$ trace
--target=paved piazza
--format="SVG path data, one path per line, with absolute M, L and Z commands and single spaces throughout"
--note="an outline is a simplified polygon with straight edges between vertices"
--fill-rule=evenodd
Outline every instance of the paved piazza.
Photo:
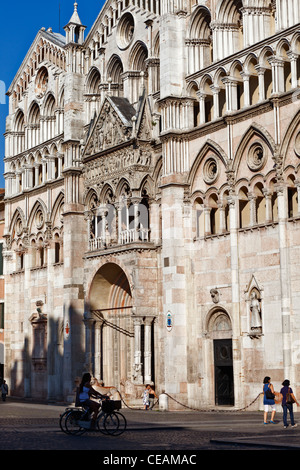
M 99 451 L 96 457 L 102 459 L 103 463 L 105 458 L 119 458 L 124 450 L 124 455 L 131 456 L 137 455 L 141 458 L 146 458 L 150 455 L 189 456 L 195 455 L 195 459 L 201 458 L 201 451 L 264 450 L 285 450 L 289 447 L 294 450 L 300 449 L 300 427 L 285 430 L 282 425 L 282 414 L 278 413 L 275 425 L 262 425 L 262 412 L 164 412 L 156 411 L 148 412 L 126 409 L 122 410 L 127 419 L 128 427 L 125 433 L 118 437 L 106 436 L 99 433 L 92 432 L 79 436 L 70 436 L 61 431 L 59 425 L 59 416 L 65 410 L 64 406 L 21 403 L 9 402 L 0 403 L 0 423 L 1 429 L 0 450 L 62 450 L 66 451 L 81 450 L 88 450 Z

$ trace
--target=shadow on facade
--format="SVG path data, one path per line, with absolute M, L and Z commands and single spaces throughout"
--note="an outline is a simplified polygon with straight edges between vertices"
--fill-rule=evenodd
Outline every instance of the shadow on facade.
M 44 314 L 35 314 L 31 316 L 29 330 L 24 337 L 24 345 L 19 354 L 19 359 L 15 360 L 10 370 L 7 363 L 5 375 L 8 379 L 10 390 L 10 395 L 15 397 L 47 401 L 63 401 L 74 394 L 76 381 L 81 377 L 84 370 L 85 355 L 84 346 L 84 327 L 82 314 L 70 307 L 68 311 L 69 325 L 69 330 L 62 319 L 47 318 Z

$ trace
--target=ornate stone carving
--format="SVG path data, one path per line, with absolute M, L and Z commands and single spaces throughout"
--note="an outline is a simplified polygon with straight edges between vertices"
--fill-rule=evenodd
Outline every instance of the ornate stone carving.
M 98 118 L 91 135 L 88 140 L 84 154 L 85 156 L 97 154 L 106 149 L 117 145 L 127 140 L 132 136 L 127 126 L 122 123 L 116 112 L 110 103 L 106 101 Z
M 260 142 L 254 142 L 249 149 L 247 157 L 247 163 L 249 168 L 253 171 L 257 171 L 262 169 L 266 161 L 266 154 L 265 150 L 263 146 Z
M 138 169 L 139 168 L 144 169 L 149 167 L 151 163 L 151 153 L 149 149 L 141 147 L 142 148 L 135 149 L 129 148 L 115 152 L 107 158 L 96 159 L 86 163 L 84 168 L 85 180 L 88 185 L 102 178 L 106 178 L 113 175 L 117 175 L 124 172 L 128 168 L 134 166 Z
M 218 176 L 218 165 L 217 160 L 212 154 L 206 161 L 204 165 L 203 172 L 204 181 L 208 184 L 212 184 L 213 183 L 217 180 Z

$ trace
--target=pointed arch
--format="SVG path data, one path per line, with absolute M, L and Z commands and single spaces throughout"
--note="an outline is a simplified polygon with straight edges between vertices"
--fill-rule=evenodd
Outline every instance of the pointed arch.
M 127 179 L 123 177 L 119 181 L 115 191 L 116 197 L 116 198 L 120 198 L 124 192 L 127 193 L 130 191 L 130 185 Z
M 140 41 L 137 41 L 134 45 L 131 51 L 129 59 L 129 69 L 135 71 L 135 70 L 142 71 L 146 72 L 146 60 L 148 57 L 148 51 L 147 47 L 144 42 Z
M 26 227 L 27 229 L 27 224 L 24 212 L 23 211 L 20 207 L 17 207 L 12 217 L 9 228 L 9 232 L 13 240 L 15 237 L 15 229 L 18 233 L 18 229 L 16 228 L 16 224 L 19 220 L 21 223 L 23 231 Z
M 40 226 L 42 226 L 47 220 L 48 222 L 48 211 L 45 203 L 39 197 L 34 204 L 30 212 L 30 214 L 28 220 L 28 227 L 30 232 L 33 232 L 33 225 L 35 221 L 35 219 L 38 213 L 42 214 L 41 215 L 38 222 L 37 223 L 37 228 L 40 229 L 39 225 Z
M 210 24 L 211 22 L 211 15 L 210 11 L 207 7 L 203 6 L 198 6 L 194 11 L 191 17 L 188 34 L 189 39 L 209 39 L 211 34 Z
M 216 10 L 216 18 L 218 18 L 218 22 L 228 24 L 237 24 L 241 19 L 241 9 L 243 8 L 243 4 L 242 0 L 219 0 Z
M 283 158 L 283 165 L 284 167 L 286 161 L 289 147 L 291 142 L 297 131 L 300 126 L 300 110 L 298 110 L 287 127 L 287 129 L 284 136 L 283 137 L 281 145 L 279 149 L 280 156 L 281 154 Z M 297 151 L 296 146 L 295 149 Z M 300 133 L 300 128 L 299 131 Z
M 101 76 L 100 72 L 97 67 L 92 67 L 89 72 L 86 80 L 85 89 L 86 93 L 91 94 L 99 94 L 100 92 L 99 88 L 101 81 Z
M 109 60 L 108 62 L 107 69 L 107 78 L 111 78 L 113 84 L 114 83 L 121 84 L 122 82 L 121 75 L 123 72 L 123 66 L 121 58 L 116 54 L 113 54 Z
M 199 152 L 192 165 L 188 178 L 188 183 L 190 186 L 190 190 L 192 191 L 193 186 L 196 174 L 201 163 L 209 151 L 218 157 L 223 164 L 226 169 L 228 165 L 228 159 L 226 154 L 222 148 L 215 142 L 209 139 L 208 139 Z
M 28 123 L 30 124 L 34 124 L 36 125 L 40 123 L 40 108 L 37 102 L 35 101 L 33 101 L 30 106 L 28 114 Z
M 52 210 L 50 216 L 51 225 L 54 227 L 56 224 L 57 216 L 60 211 L 61 213 L 61 210 L 64 204 L 64 193 L 62 190 L 58 195 L 53 205 Z
M 84 196 L 84 206 L 89 210 L 94 209 L 98 204 L 98 200 L 99 200 L 97 192 L 94 188 L 89 188 L 85 195 Z
M 99 197 L 100 203 L 107 204 L 111 204 L 113 200 L 114 196 L 114 192 L 112 187 L 110 184 L 106 183 L 102 189 Z
M 244 134 L 241 139 L 236 150 L 233 163 L 233 169 L 237 172 L 242 158 L 246 148 L 250 140 L 254 136 L 263 141 L 265 145 L 269 148 L 270 152 L 274 155 L 276 146 L 273 138 L 268 131 L 257 123 L 253 123 Z

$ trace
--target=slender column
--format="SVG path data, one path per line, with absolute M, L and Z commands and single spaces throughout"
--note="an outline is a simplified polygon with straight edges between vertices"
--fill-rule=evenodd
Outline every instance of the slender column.
M 253 195 L 249 194 L 250 208 L 250 226 L 252 226 L 256 225 L 257 221 L 256 212 L 256 197 Z
M 246 107 L 250 106 L 250 75 L 243 72 L 241 72 L 241 76 L 243 77 L 244 93 L 244 106 Z
M 291 68 L 291 88 L 294 89 L 298 87 L 298 80 L 297 67 L 297 63 L 299 56 L 299 55 L 294 53 L 290 51 L 288 51 L 287 54 L 290 60 Z
M 222 203 L 219 203 L 218 205 L 220 217 L 220 223 L 219 232 L 221 233 L 225 233 L 226 231 L 225 211 L 225 208 Z
M 145 383 L 150 383 L 152 380 L 152 376 L 151 361 L 152 357 L 151 342 L 151 333 L 152 317 L 146 317 L 144 323 L 145 327 L 144 336 L 145 336 L 144 341 L 144 379 Z
M 220 89 L 219 87 L 211 86 L 211 87 L 213 94 L 213 108 L 214 114 L 213 119 L 217 119 L 220 117 L 219 96 Z
M 297 209 L 298 214 L 296 215 L 300 215 L 300 181 L 298 180 L 296 180 L 295 183 L 297 190 L 298 207 L 298 211 Z
M 92 371 L 92 328 L 94 321 L 94 320 L 91 316 L 87 315 L 84 319 L 85 329 L 85 367 L 87 371 Z
M 134 381 L 137 383 L 142 384 L 143 382 L 142 372 L 141 351 L 141 330 L 142 318 L 140 317 L 133 316 L 134 330 Z
M 199 100 L 200 106 L 200 124 L 204 124 L 205 122 L 205 100 L 206 96 L 204 93 L 198 92 L 196 93 Z
M 268 223 L 272 222 L 272 195 L 267 190 L 263 190 L 264 196 L 265 196 L 266 208 L 266 223 Z
M 204 217 L 205 231 L 205 235 L 209 235 L 211 234 L 210 217 L 210 213 L 211 209 L 209 207 L 205 207 L 204 210 Z
M 287 197 L 287 189 L 283 184 L 277 185 L 278 205 L 279 239 L 280 263 L 281 293 L 281 304 L 282 326 L 283 358 L 283 364 L 284 376 L 291 377 L 293 381 L 292 369 L 291 330 L 291 321 L 290 317 L 291 309 L 290 281 L 289 262 L 289 249 L 287 227 L 287 209 L 286 205 Z
M 100 375 L 102 374 L 101 365 L 101 331 L 102 325 L 98 320 L 95 324 L 95 343 L 94 364 L 94 376 L 98 379 L 102 380 L 104 378 Z

